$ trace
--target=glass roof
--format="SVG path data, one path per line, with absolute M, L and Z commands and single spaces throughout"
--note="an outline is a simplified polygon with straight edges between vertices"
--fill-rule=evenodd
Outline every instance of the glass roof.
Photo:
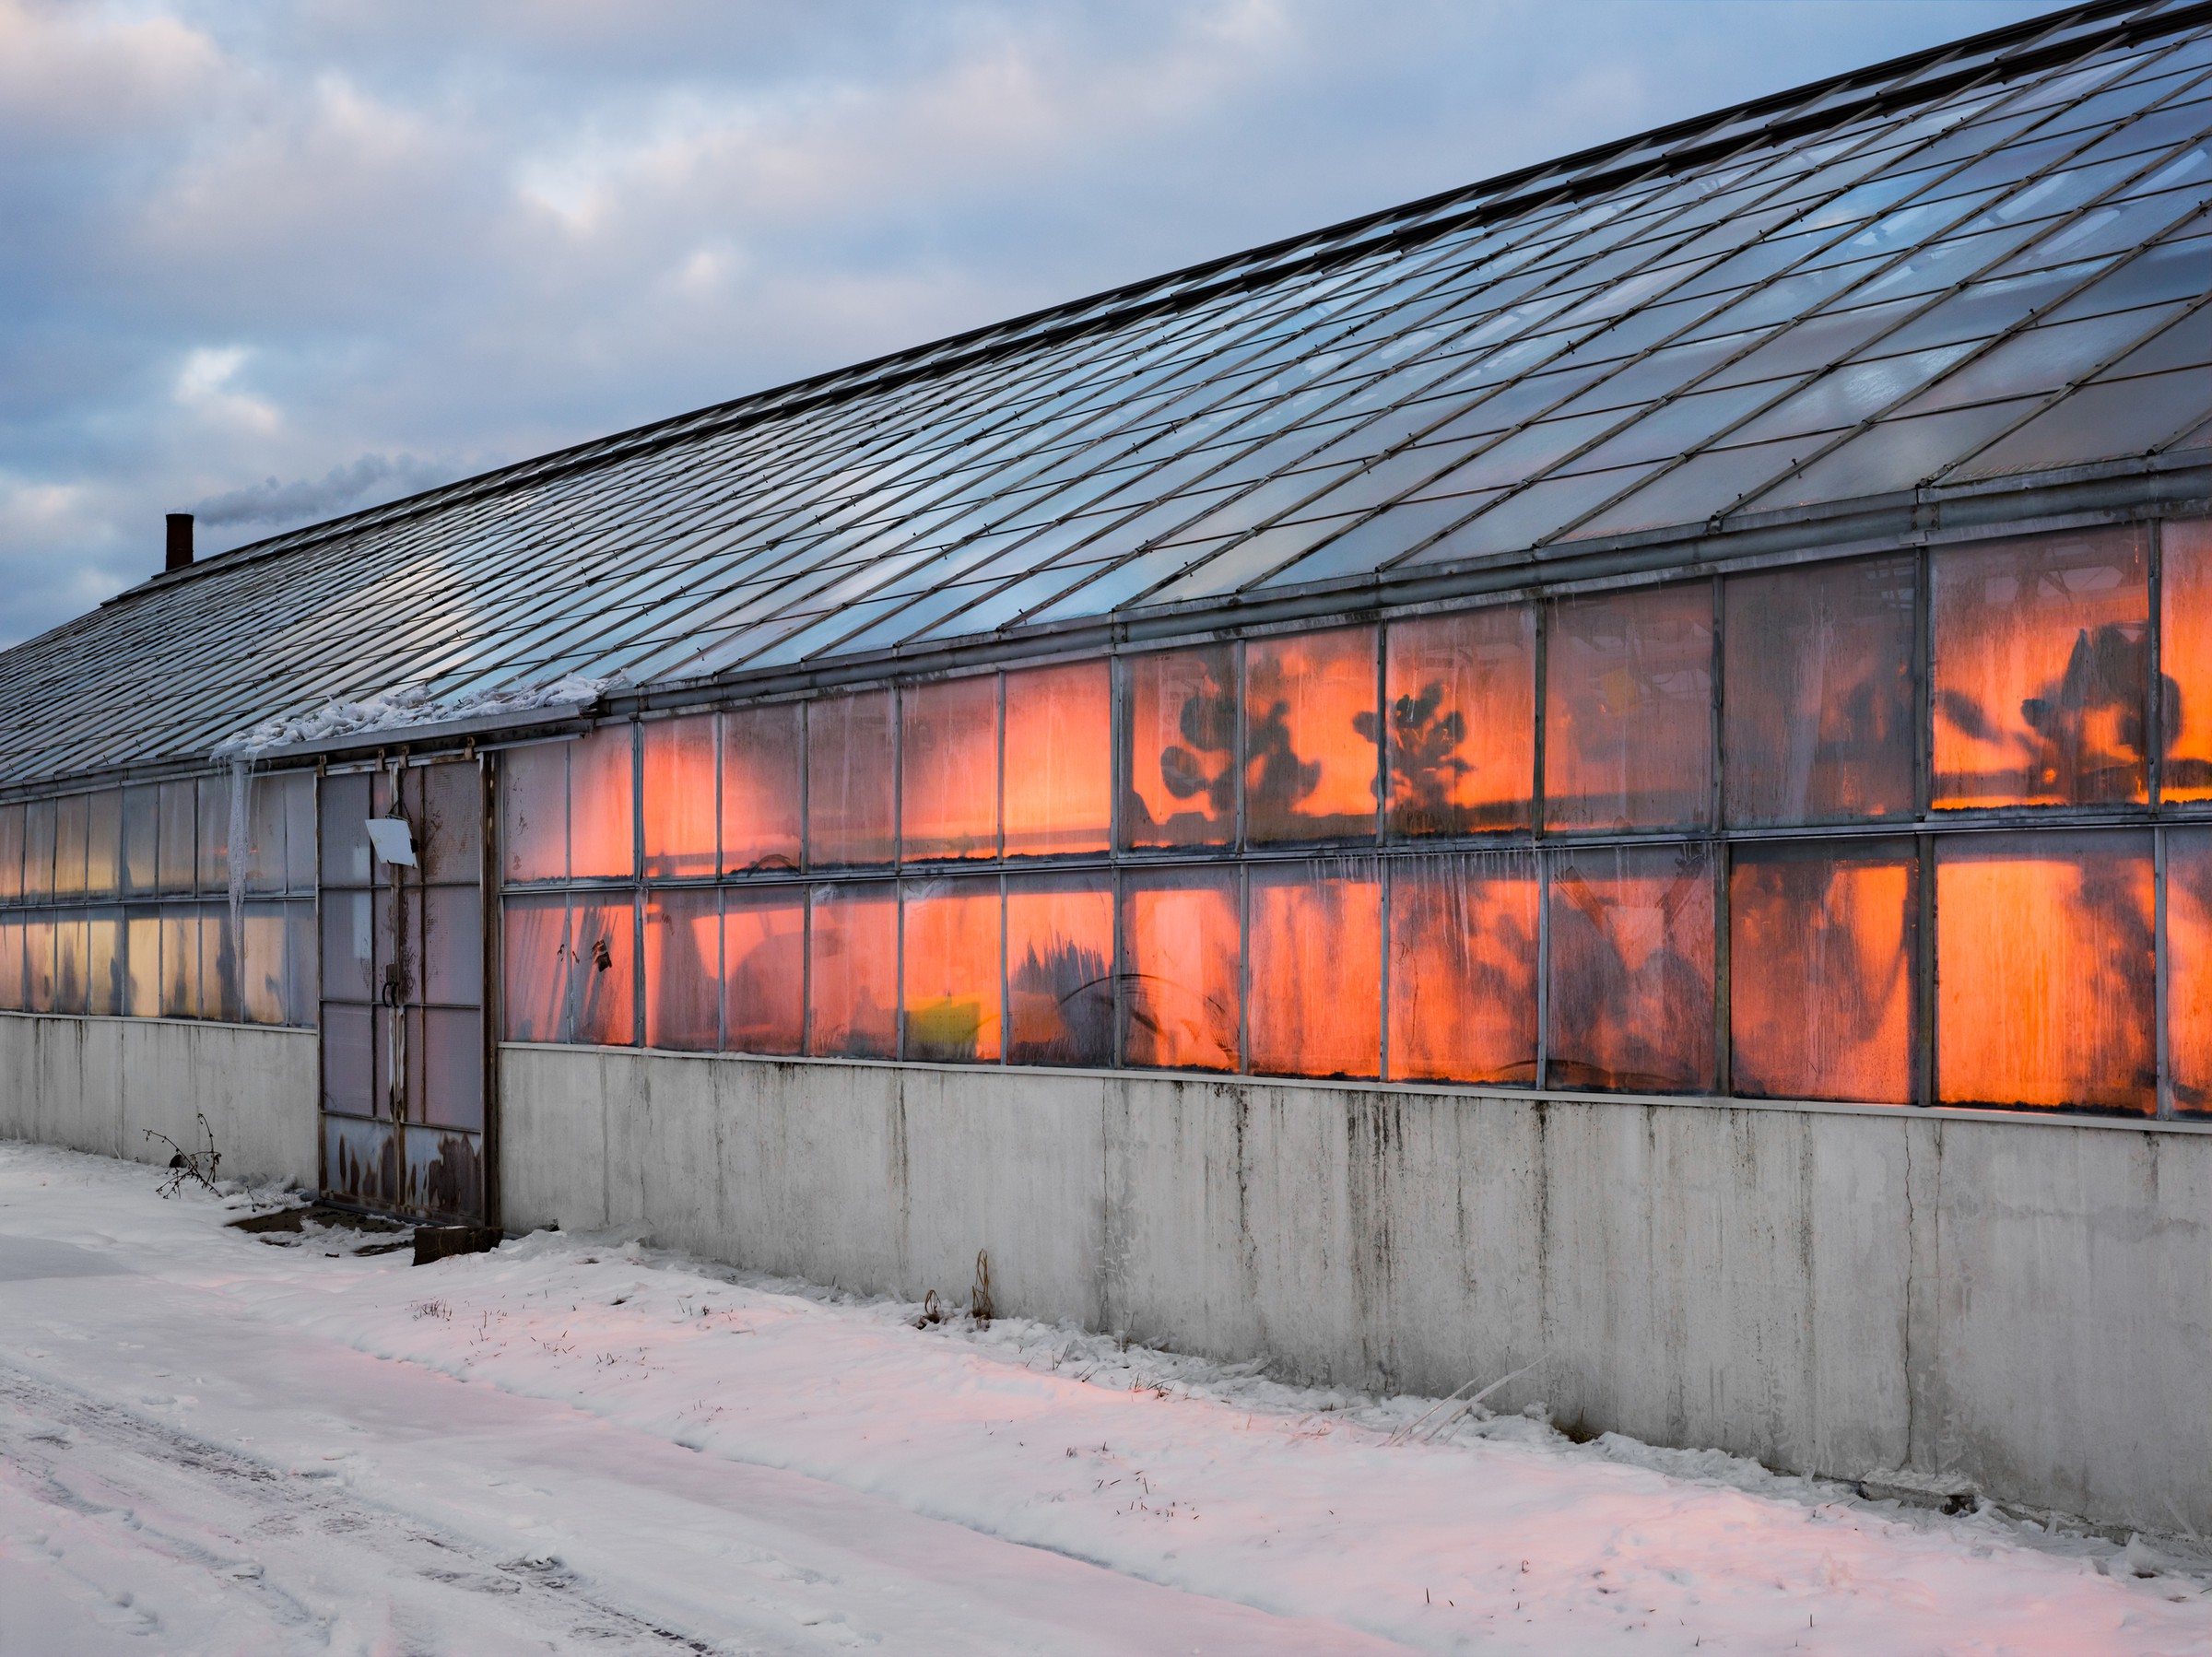
M 207 559 L 0 656 L 0 782 L 201 755 L 265 719 L 416 684 L 441 700 L 580 674 L 650 687 L 990 639 L 1166 605 L 1219 604 L 1665 529 L 2197 444 L 2212 405 L 2206 184 L 2212 181 L 2212 32 L 2198 10 L 2105 0 L 1271 247 L 586 445 Z

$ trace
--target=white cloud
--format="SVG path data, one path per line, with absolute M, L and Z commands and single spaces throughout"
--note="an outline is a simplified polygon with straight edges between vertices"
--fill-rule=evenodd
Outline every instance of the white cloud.
M 275 432 L 281 424 L 281 417 L 273 405 L 236 388 L 234 382 L 251 354 L 243 347 L 197 347 L 188 353 L 175 377 L 173 394 L 177 404 L 210 421 L 263 436 Z

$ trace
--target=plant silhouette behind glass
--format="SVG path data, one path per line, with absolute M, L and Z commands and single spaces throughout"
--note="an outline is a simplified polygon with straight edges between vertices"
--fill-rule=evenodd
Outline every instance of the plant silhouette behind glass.
M 1369 742 L 1386 746 L 1387 781 L 1377 786 L 1387 790 L 1396 828 L 1417 832 L 1457 827 L 1465 813 L 1453 799 L 1460 781 L 1476 768 L 1457 753 L 1467 734 L 1466 717 L 1458 708 L 1443 711 L 1444 685 L 1432 681 L 1417 696 L 1399 696 L 1386 711 L 1387 731 L 1378 715 L 1364 711 L 1354 717 L 1354 729 Z

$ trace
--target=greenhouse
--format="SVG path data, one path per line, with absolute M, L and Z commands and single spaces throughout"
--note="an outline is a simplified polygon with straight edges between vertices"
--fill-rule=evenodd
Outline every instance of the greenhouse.
M 660 423 L 196 561 L 191 558 L 0 661 L 0 1129 L 131 1155 L 206 1115 L 227 1155 L 365 1208 L 512 1228 L 631 1224 L 727 1260 L 869 1290 L 961 1289 L 986 1248 L 1004 1306 L 1324 1377 L 1440 1389 L 1547 1354 L 1538 1396 L 1583 1423 L 1824 1472 L 1943 1466 L 2069 1512 L 2211 1524 L 2212 1276 L 2212 7 L 2089 4 L 1170 276 Z

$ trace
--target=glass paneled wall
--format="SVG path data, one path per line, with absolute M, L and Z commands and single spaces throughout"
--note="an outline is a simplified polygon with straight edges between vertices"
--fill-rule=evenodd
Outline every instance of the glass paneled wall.
M 164 1017 L 309 1027 L 316 1024 L 316 836 L 314 776 L 302 772 L 252 777 L 244 804 L 244 901 L 234 918 L 229 900 L 233 799 L 229 774 L 75 793 L 0 805 L 0 1010 L 89 1016 Z
M 503 760 L 508 1038 L 955 1063 L 1132 1067 L 1620 1092 L 2185 1113 L 2212 1110 L 2212 758 L 2202 701 L 2212 702 L 2212 535 L 2193 521 L 2031 536 L 1647 584 L 901 685 L 604 727 L 583 740 L 509 750 Z M 58 846 L 80 832 L 60 818 L 0 830 Z

